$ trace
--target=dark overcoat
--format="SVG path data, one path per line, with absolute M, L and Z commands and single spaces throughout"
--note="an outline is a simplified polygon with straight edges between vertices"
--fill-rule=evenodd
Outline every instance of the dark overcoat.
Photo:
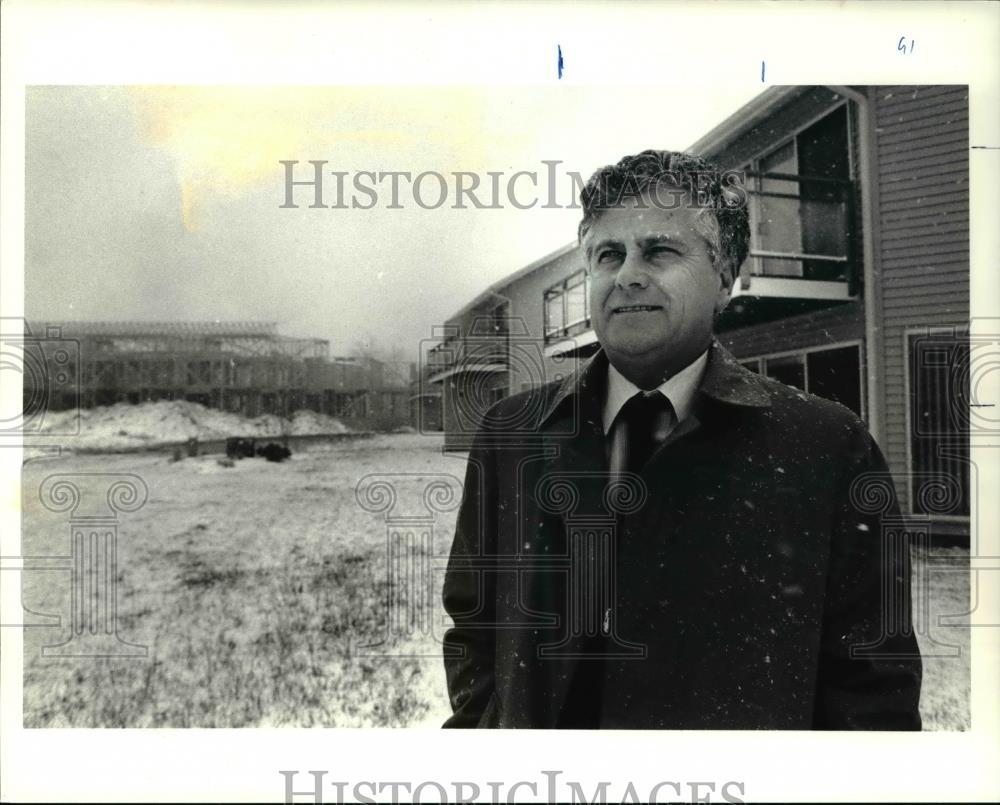
M 446 727 L 558 728 L 575 726 L 567 707 L 575 680 L 592 657 L 593 634 L 603 638 L 601 674 L 611 707 L 601 725 L 623 728 L 706 729 L 841 729 L 918 730 L 921 664 L 910 618 L 910 560 L 885 459 L 859 419 L 846 408 L 749 372 L 715 341 L 689 419 L 674 431 L 637 476 L 608 476 L 601 416 L 608 362 L 601 350 L 567 379 L 501 400 L 488 413 L 473 442 L 442 598 L 455 626 L 445 635 L 445 665 L 453 714 Z

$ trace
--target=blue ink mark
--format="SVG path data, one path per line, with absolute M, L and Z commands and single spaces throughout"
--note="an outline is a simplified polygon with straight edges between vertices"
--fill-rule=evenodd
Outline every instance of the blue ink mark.
M 765 61 L 762 60 L 761 65 L 761 82 L 763 83 L 765 80 Z
M 905 41 L 906 37 L 905 36 L 901 36 L 897 44 L 897 51 L 899 51 L 905 56 L 908 52 L 912 53 L 914 49 L 915 44 L 915 40 L 911 39 L 910 40 L 908 49 Z
M 558 56 L 558 61 L 557 65 L 558 69 L 558 78 L 561 79 L 563 75 L 564 63 L 561 46 L 557 44 Z

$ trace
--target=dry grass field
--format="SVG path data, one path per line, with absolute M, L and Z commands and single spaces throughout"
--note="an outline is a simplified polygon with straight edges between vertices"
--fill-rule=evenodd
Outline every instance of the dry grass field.
M 80 455 L 28 461 L 24 469 L 23 554 L 38 556 L 68 554 L 67 515 L 50 512 L 39 503 L 38 486 L 51 473 L 135 473 L 149 486 L 149 501 L 138 511 L 121 517 L 118 570 L 118 626 L 122 639 L 149 647 L 146 659 L 42 657 L 40 649 L 68 638 L 69 573 L 65 571 L 25 572 L 23 602 L 31 611 L 61 615 L 63 626 L 25 628 L 24 721 L 27 727 L 234 727 L 279 726 L 372 727 L 439 726 L 449 711 L 437 638 L 447 625 L 440 604 L 440 571 L 427 590 L 390 584 L 387 574 L 386 527 L 382 515 L 361 509 L 354 495 L 358 479 L 373 473 L 405 473 L 395 481 L 400 501 L 415 499 L 434 473 L 464 476 L 464 457 L 442 455 L 440 437 L 400 434 L 313 448 L 277 465 L 253 458 L 225 468 L 213 455 L 174 461 L 163 455 Z M 968 729 L 968 631 L 962 628 L 934 630 L 935 640 L 960 646 L 960 656 L 927 659 L 922 707 L 926 729 Z M 955 571 L 930 575 L 931 615 L 965 612 L 969 594 L 964 551 L 952 551 Z M 392 636 L 388 599 L 402 600 L 400 612 L 416 618 L 411 637 Z M 431 553 L 445 556 L 452 537 L 453 515 L 439 515 Z M 80 476 L 85 493 L 100 493 L 92 477 Z M 364 656 L 358 656 L 362 644 L 377 644 Z

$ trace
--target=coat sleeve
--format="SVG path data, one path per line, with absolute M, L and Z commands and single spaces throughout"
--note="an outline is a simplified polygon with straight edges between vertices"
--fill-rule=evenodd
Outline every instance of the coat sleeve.
M 919 706 L 922 664 L 913 628 L 911 597 L 911 564 L 908 542 L 902 536 L 903 526 L 893 480 L 881 451 L 859 421 L 854 421 L 846 471 L 838 487 L 837 516 L 832 540 L 824 610 L 814 722 L 814 729 L 837 730 L 921 730 Z
M 456 523 L 454 539 L 443 585 L 443 604 L 455 625 L 444 634 L 443 647 L 448 692 L 453 714 L 444 724 L 445 728 L 477 727 L 494 693 L 495 622 L 495 576 L 484 564 L 496 554 L 497 482 L 495 453 L 484 445 L 486 438 L 482 430 L 476 437 L 469 455 L 462 499 Z

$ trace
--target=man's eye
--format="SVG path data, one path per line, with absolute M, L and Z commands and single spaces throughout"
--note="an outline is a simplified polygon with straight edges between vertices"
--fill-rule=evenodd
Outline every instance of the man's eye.
M 616 251 L 604 251 L 599 254 L 597 259 L 598 263 L 604 264 L 620 261 L 622 257 L 621 253 Z
M 674 256 L 679 254 L 678 250 L 672 247 L 666 246 L 657 246 L 649 249 L 648 254 L 653 257 L 657 257 Z

